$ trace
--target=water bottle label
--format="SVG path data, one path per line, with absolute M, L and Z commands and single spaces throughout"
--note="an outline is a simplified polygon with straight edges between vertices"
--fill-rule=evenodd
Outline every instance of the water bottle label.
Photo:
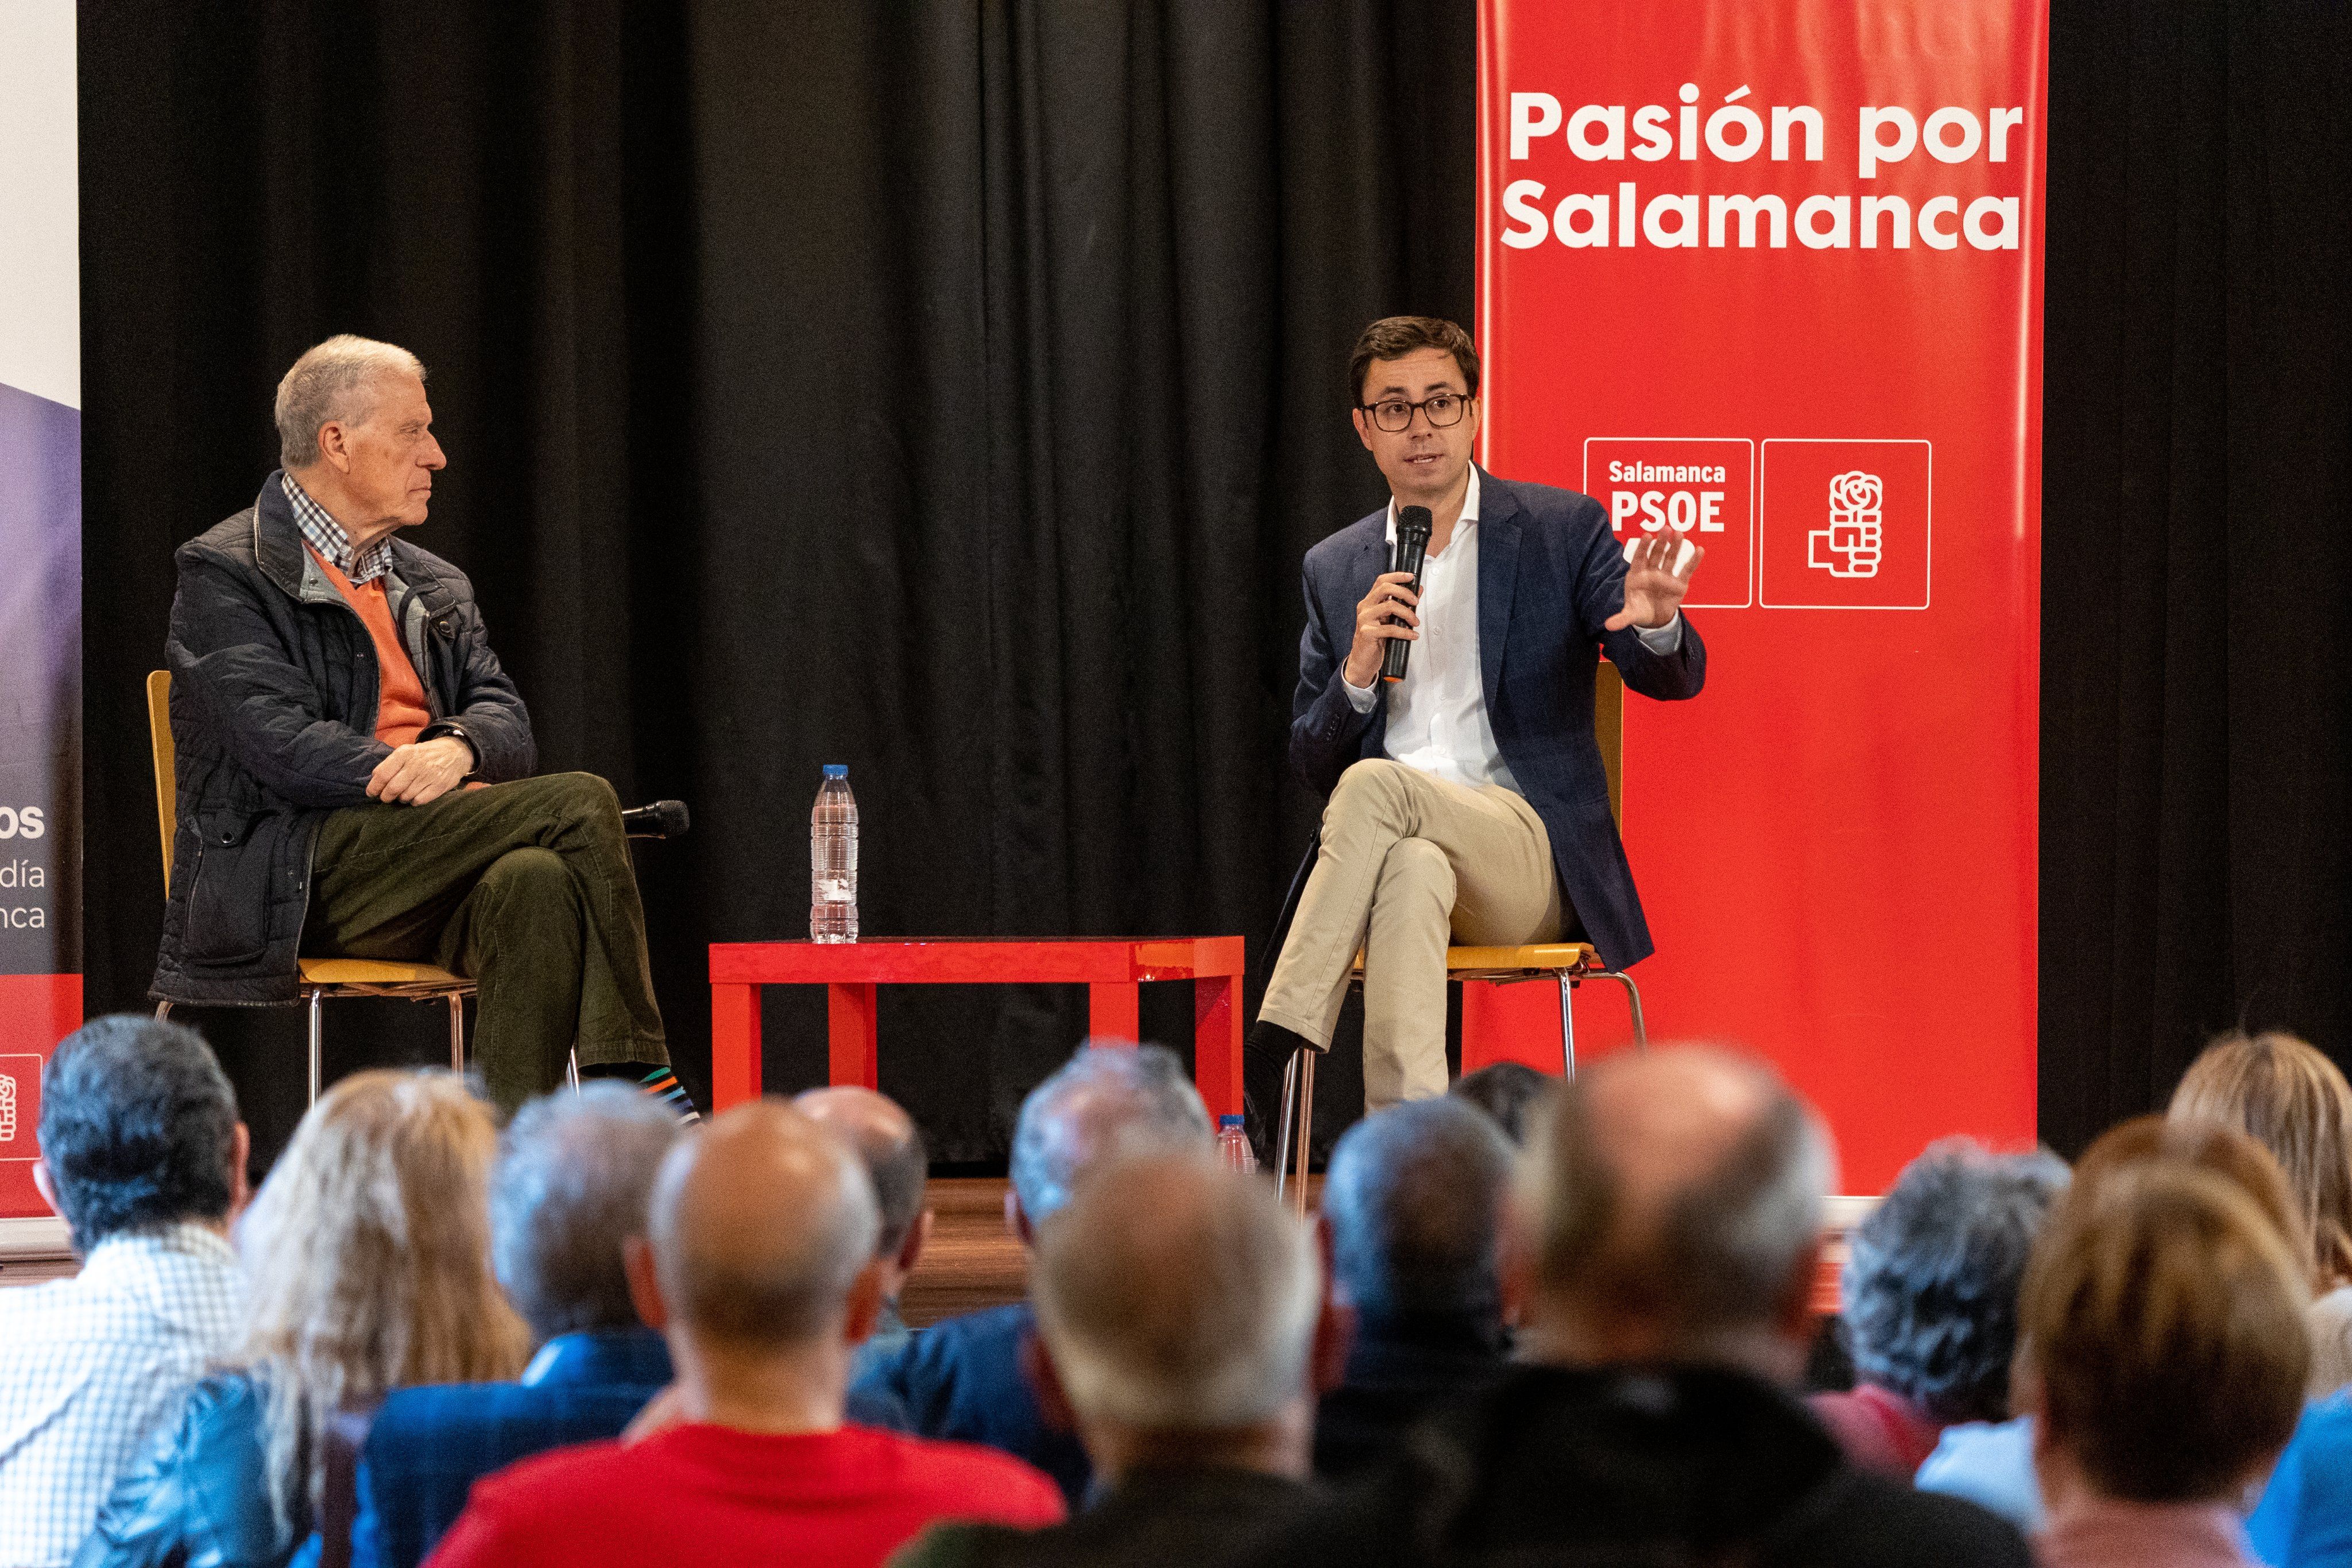
M 818 877 L 814 883 L 816 899 L 824 903 L 855 903 L 856 894 L 847 878 L 833 878 Z

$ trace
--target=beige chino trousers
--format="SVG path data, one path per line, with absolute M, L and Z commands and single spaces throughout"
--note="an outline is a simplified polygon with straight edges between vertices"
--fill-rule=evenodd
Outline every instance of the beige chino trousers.
M 1557 940 L 1562 925 L 1562 906 L 1546 828 L 1524 798 L 1497 785 L 1472 790 L 1391 759 L 1365 759 L 1348 768 L 1326 805 L 1318 856 L 1265 994 L 1259 1017 L 1324 1047 L 1330 1042 L 1360 946 L 1365 956 L 1363 1071 L 1368 1113 L 1402 1101 L 1441 1095 L 1447 1089 L 1445 949 L 1454 936 L 1471 946 L 1512 946 Z

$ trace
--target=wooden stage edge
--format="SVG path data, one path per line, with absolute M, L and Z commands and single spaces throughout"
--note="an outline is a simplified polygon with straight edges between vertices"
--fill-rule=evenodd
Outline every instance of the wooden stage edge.
M 933 1179 L 927 1196 L 936 1217 L 931 1241 L 902 1295 L 901 1310 L 908 1323 L 920 1328 L 947 1316 L 1019 1301 L 1026 1290 L 1024 1252 L 1004 1226 L 1005 1181 L 1000 1178 Z M 1845 1233 L 1868 1211 L 1872 1199 L 1832 1198 L 1822 1270 L 1815 1281 L 1815 1310 L 1824 1314 L 1836 1312 L 1838 1275 L 1845 1255 Z M 0 1262 L 0 1287 L 69 1276 L 76 1270 L 70 1260 L 26 1260 Z M 1320 1176 L 1310 1179 L 1310 1202 L 1319 1196 Z

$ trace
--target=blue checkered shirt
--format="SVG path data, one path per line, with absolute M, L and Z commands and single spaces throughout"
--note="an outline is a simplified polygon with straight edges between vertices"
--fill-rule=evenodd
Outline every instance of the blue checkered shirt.
M 235 1255 L 225 1239 L 202 1225 L 184 1224 L 155 1232 L 110 1237 L 91 1251 L 76 1278 L 0 1291 L 0 1565 L 30 1568 L 68 1563 L 87 1536 L 119 1473 L 134 1458 L 141 1440 L 187 1387 L 229 1353 L 240 1325 Z
M 299 530 L 310 546 L 357 587 L 384 574 L 391 568 L 389 537 L 378 539 L 362 551 L 354 552 L 345 531 L 328 511 L 317 502 L 291 475 L 281 471 L 281 483 Z

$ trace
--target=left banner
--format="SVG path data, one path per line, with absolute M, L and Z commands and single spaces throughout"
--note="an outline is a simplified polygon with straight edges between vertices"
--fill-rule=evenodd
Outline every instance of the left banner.
M 80 801 L 80 423 L 75 7 L 71 0 L 10 0 L 0 7 L 0 1220 L 47 1215 L 29 1176 L 37 1145 L 41 1068 L 57 1040 L 81 1021 Z

